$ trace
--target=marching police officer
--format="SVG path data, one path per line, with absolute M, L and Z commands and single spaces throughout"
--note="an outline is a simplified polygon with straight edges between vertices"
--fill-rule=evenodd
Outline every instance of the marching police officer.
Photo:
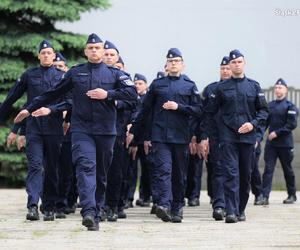
M 28 200 L 27 204 L 28 212 L 26 216 L 26 220 L 38 220 L 39 216 L 37 208 L 40 196 L 42 195 L 44 210 L 44 221 L 54 220 L 54 216 L 55 204 L 58 198 L 57 187 L 58 182 L 57 171 L 59 152 L 63 132 L 62 125 L 63 120 L 62 111 L 69 108 L 69 104 L 63 101 L 57 101 L 49 106 L 40 108 L 40 112 L 49 114 L 49 116 L 36 118 L 31 116 L 26 119 L 26 137 L 27 143 L 26 148 L 26 152 L 28 163 L 28 175 L 26 181 L 26 189 L 28 196 Z M 53 66 L 53 61 L 55 57 L 54 49 L 49 41 L 43 40 L 39 46 L 39 53 L 38 57 L 40 61 L 40 66 L 29 69 L 23 73 L 21 77 L 16 83 L 10 91 L 6 99 L 3 103 L 0 109 L 1 118 L 5 116 L 14 102 L 20 98 L 27 91 L 27 103 L 30 103 L 35 97 L 40 95 L 48 90 L 57 86 L 63 75 L 63 71 L 59 70 Z
M 255 128 L 260 124 L 266 121 L 268 113 L 267 103 L 264 95 L 260 87 L 259 83 L 246 77 L 244 72 L 245 62 L 244 57 L 241 52 L 237 50 L 232 50 L 229 56 L 232 77 L 218 85 L 215 92 L 210 95 L 213 99 L 206 108 L 206 128 L 209 132 L 213 126 L 214 120 L 214 116 L 219 110 L 220 114 L 219 131 L 223 132 L 219 134 L 220 142 L 220 151 L 221 157 L 220 161 L 221 165 L 224 169 L 224 190 L 226 214 L 225 223 L 234 223 L 246 220 L 245 211 L 249 196 L 251 167 L 252 169 L 251 161 L 256 140 Z M 207 153 L 208 146 L 206 142 L 205 148 Z
M 115 104 L 117 111 L 117 121 L 116 125 L 117 133 L 116 139 L 114 144 L 113 157 L 111 165 L 109 169 L 107 179 L 106 200 L 107 220 L 111 222 L 117 221 L 118 218 L 126 218 L 127 216 L 124 210 L 122 203 L 121 198 L 123 183 L 123 179 L 127 170 L 127 165 L 125 159 L 125 143 L 127 127 L 127 124 L 130 123 L 131 115 L 131 110 L 135 108 L 135 102 L 128 102 L 120 100 L 116 100 Z M 104 53 L 103 62 L 110 66 L 116 67 L 115 65 L 119 60 L 119 52 L 116 46 L 112 42 L 106 41 L 104 44 L 105 51 Z M 102 214 L 104 215 L 104 210 Z
M 130 150 L 132 155 L 131 166 L 130 164 L 131 172 L 131 178 L 129 181 L 130 185 L 129 189 L 128 198 L 129 201 L 133 201 L 135 192 L 138 175 L 138 161 L 140 161 L 141 171 L 139 191 L 139 198 L 136 202 L 136 205 L 144 207 L 150 206 L 151 187 L 150 186 L 150 172 L 149 165 L 144 149 L 144 144 L 145 136 L 143 135 L 130 146 Z M 137 108 L 135 114 L 132 115 L 135 117 L 140 110 L 148 89 L 147 80 L 145 76 L 141 74 L 137 73 L 134 76 L 134 82 L 137 89 L 138 95 L 139 95 Z
M 22 119 L 41 106 L 54 100 L 58 97 L 72 90 L 72 98 L 73 102 L 71 122 L 72 158 L 76 168 L 76 172 L 80 202 L 82 206 L 81 214 L 83 218 L 82 223 L 90 231 L 94 231 L 99 230 L 100 210 L 104 203 L 106 184 L 106 174 L 111 163 L 114 143 L 116 134 L 116 115 L 115 100 L 134 100 L 138 97 L 133 83 L 128 75 L 121 71 L 115 68 L 109 67 L 102 62 L 104 47 L 102 40 L 95 34 L 91 34 L 88 38 L 84 52 L 88 59 L 87 63 L 81 64 L 70 69 L 64 76 L 57 88 L 53 89 L 34 99 L 25 110 L 22 110 L 15 119 L 15 122 L 21 121 Z M 42 115 L 35 112 L 31 115 Z
M 282 202 L 285 204 L 290 204 L 296 202 L 296 188 L 294 171 L 291 164 L 294 156 L 293 149 L 294 145 L 292 132 L 297 126 L 298 110 L 296 106 L 285 98 L 288 90 L 286 82 L 281 78 L 275 83 L 274 90 L 276 100 L 272 101 L 268 104 L 270 112 L 267 122 L 267 126 L 269 127 L 269 132 L 266 143 L 264 155 L 265 165 L 263 176 L 263 187 L 264 205 L 269 205 L 269 196 L 271 191 L 273 174 L 278 157 L 283 169 L 288 195 L 287 199 Z
M 143 124 L 152 111 L 151 138 L 153 157 L 153 166 L 157 174 L 156 181 L 158 196 L 156 215 L 166 222 L 171 221 L 177 223 L 182 221 L 183 213 L 182 209 L 184 205 L 184 192 L 185 176 L 188 157 L 188 145 L 190 141 L 189 121 L 191 115 L 199 117 L 202 113 L 202 107 L 200 97 L 195 83 L 182 74 L 184 66 L 181 52 L 176 48 L 171 48 L 167 54 L 167 60 L 168 76 L 159 79 L 155 79 L 150 86 L 149 90 L 145 97 L 141 110 L 138 114 L 128 136 L 127 145 L 133 138 L 133 134 L 138 138 L 142 132 Z
M 213 215 L 214 220 L 223 220 L 224 214 L 225 205 L 223 183 L 223 171 L 221 163 L 220 165 L 219 134 L 219 126 L 220 121 L 219 112 L 214 117 L 214 123 L 210 124 L 214 127 L 210 129 L 211 133 L 208 135 L 209 139 L 209 155 L 206 162 L 208 175 L 208 190 L 210 190 L 209 195 L 212 199 Z M 231 76 L 231 72 L 229 64 L 229 56 L 224 56 L 221 61 L 220 68 L 220 81 L 212 83 L 205 87 L 202 94 L 204 108 L 205 106 L 206 108 L 210 101 L 214 101 L 215 92 L 218 86 L 222 84 L 222 82 L 230 78 Z M 206 137 L 207 131 L 201 131 L 203 134 L 198 135 L 198 140 L 202 137 Z
M 66 122 L 67 111 L 70 115 L 71 110 L 69 110 L 64 112 L 64 122 L 63 124 L 64 134 L 61 146 L 61 150 L 59 158 L 58 179 L 58 192 L 59 196 L 58 200 L 56 204 L 56 218 L 66 218 L 65 214 L 74 213 L 76 209 L 77 193 L 76 180 L 75 169 L 72 163 L 71 140 L 71 135 L 69 129 L 69 122 Z M 53 64 L 57 68 L 65 72 L 68 72 L 67 60 L 60 52 L 56 52 L 55 58 Z

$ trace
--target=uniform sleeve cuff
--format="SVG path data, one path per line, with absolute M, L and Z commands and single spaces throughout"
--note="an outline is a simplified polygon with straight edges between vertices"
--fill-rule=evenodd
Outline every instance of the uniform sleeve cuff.
M 108 90 L 107 93 L 107 99 L 109 100 L 113 100 L 114 98 L 115 91 L 113 90 Z

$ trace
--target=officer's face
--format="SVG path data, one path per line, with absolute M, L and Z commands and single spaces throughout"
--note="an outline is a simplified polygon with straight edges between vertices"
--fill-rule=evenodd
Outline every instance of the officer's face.
M 175 57 L 173 58 L 169 58 L 167 59 L 166 70 L 167 71 L 169 75 L 180 75 L 184 68 L 184 66 L 183 61 L 181 57 Z
M 40 60 L 40 64 L 43 66 L 51 66 L 53 63 L 54 58 L 55 60 L 55 54 L 53 49 L 51 48 L 44 48 L 46 49 L 42 49 L 39 53 L 38 58 Z
M 285 98 L 285 97 L 287 93 L 287 87 L 286 87 L 283 85 L 275 85 L 274 87 L 274 91 L 276 98 L 277 99 L 281 99 Z
M 244 74 L 244 71 L 245 61 L 243 57 L 238 57 L 240 58 L 237 58 L 233 60 L 231 60 L 229 65 L 233 76 L 236 77 L 238 77 Z
M 119 56 L 116 50 L 114 49 L 106 49 L 104 53 L 103 60 L 104 63 L 110 66 L 114 66 L 117 62 L 119 60 Z
M 101 62 L 103 55 L 104 52 L 103 43 L 88 43 L 84 51 L 86 56 L 87 57 L 89 62 L 93 63 L 97 63 Z
M 221 80 L 225 80 L 230 78 L 231 76 L 231 71 L 229 65 L 223 65 L 221 66 L 220 67 L 220 76 Z
M 65 63 L 64 61 L 54 61 L 53 64 L 55 67 L 65 72 L 69 69 L 68 68 Z
M 147 89 L 147 85 L 145 81 L 141 80 L 137 80 L 133 83 L 135 83 L 136 88 L 139 95 L 145 93 L 145 92 Z

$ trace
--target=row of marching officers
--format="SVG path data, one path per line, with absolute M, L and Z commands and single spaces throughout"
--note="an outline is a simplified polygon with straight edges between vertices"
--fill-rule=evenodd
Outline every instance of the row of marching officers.
M 65 217 L 65 213 L 73 212 L 78 193 L 81 208 L 82 223 L 90 231 L 99 230 L 99 222 L 104 220 L 115 221 L 119 218 L 127 218 L 123 208 L 131 207 L 137 180 L 137 158 L 141 163 L 142 169 L 140 185 L 140 197 L 136 205 L 149 206 L 152 198 L 153 205 L 151 212 L 165 222 L 181 222 L 183 218 L 184 197 L 188 197 L 190 206 L 199 205 L 202 159 L 206 160 L 208 171 L 208 189 L 213 208 L 213 218 L 230 223 L 246 220 L 245 211 L 249 196 L 250 180 L 256 204 L 268 204 L 275 164 L 278 156 L 283 166 L 289 196 L 283 203 L 292 203 L 296 201 L 295 177 L 291 165 L 293 157 L 293 143 L 291 131 L 297 126 L 298 109 L 286 99 L 287 85 L 282 78 L 275 83 L 276 100 L 268 105 L 259 83 L 244 76 L 245 59 L 240 51 L 234 50 L 220 62 L 221 80 L 205 87 L 201 97 L 194 82 L 183 74 L 184 66 L 183 56 L 177 48 L 172 48 L 167 52 L 165 70 L 152 82 L 148 90 L 146 76 L 135 74 L 134 83 L 124 69 L 124 64 L 115 45 L 108 41 L 104 42 L 94 33 L 88 37 L 84 52 L 89 62 L 74 66 L 65 74 L 59 67 L 66 71 L 60 64 L 67 61 L 60 53 L 55 53 L 52 44 L 45 40 L 41 42 L 39 49 L 40 66 L 26 71 L 11 90 L 0 108 L 0 119 L 4 119 L 11 105 L 27 91 L 27 104 L 15 119 L 16 125 L 8 140 L 9 144 L 14 140 L 13 136 L 19 127 L 26 126 L 26 153 L 28 161 L 28 176 L 26 181 L 28 220 L 39 220 L 38 203 L 41 198 L 45 221 Z M 265 153 L 266 166 L 262 181 L 258 169 L 259 146 L 267 127 L 269 131 Z

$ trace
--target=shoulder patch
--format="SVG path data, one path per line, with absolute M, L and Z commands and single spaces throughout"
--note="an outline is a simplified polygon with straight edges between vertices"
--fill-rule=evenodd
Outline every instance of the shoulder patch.
M 124 75 L 121 75 L 119 78 L 120 81 L 127 79 L 128 79 L 128 76 Z
M 258 93 L 258 96 L 265 96 L 265 94 L 261 92 L 262 93 Z
M 296 111 L 292 110 L 288 110 L 288 112 L 287 113 L 292 115 L 296 115 L 298 113 Z
M 129 79 L 125 79 L 127 80 L 124 80 L 124 83 L 128 86 L 134 86 L 134 82 Z

